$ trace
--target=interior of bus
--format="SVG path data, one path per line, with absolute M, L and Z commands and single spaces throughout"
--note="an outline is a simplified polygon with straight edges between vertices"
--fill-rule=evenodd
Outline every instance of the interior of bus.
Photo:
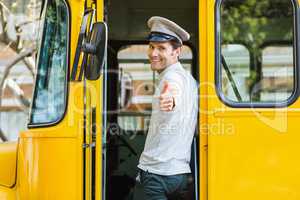
M 106 155 L 106 200 L 129 200 L 133 199 L 133 192 L 135 185 L 135 180 L 138 170 L 137 166 L 139 158 L 143 150 L 150 118 L 152 97 L 157 79 L 157 74 L 150 69 L 147 54 L 147 37 L 149 33 L 149 29 L 146 24 L 148 19 L 152 16 L 162 16 L 176 22 L 190 33 L 191 37 L 190 41 L 184 44 L 183 50 L 180 59 L 185 69 L 189 71 L 197 81 L 198 62 L 197 64 L 197 40 L 198 36 L 197 7 L 196 1 L 189 0 L 185 1 L 172 0 L 161 1 L 157 0 L 151 1 L 130 0 L 130 1 L 113 0 L 106 2 L 106 11 L 105 20 L 108 26 L 108 56 L 107 65 L 108 73 L 107 88 L 111 88 L 107 91 L 107 116 Z M 195 132 L 195 138 L 193 144 L 191 167 L 193 172 L 189 179 L 189 186 L 184 195 L 186 199 L 195 199 L 197 184 L 197 169 L 198 164 L 196 147 L 197 139 Z M 134 199 L 141 199 L 138 196 Z

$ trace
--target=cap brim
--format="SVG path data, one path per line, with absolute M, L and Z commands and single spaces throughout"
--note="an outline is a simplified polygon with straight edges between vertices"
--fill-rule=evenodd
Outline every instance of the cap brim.
M 156 35 L 151 36 L 151 34 L 148 38 L 148 41 L 153 42 L 165 42 L 173 40 L 171 39 L 173 38 L 168 38 L 170 39 Z
M 151 32 L 148 37 L 148 41 L 157 42 L 164 42 L 173 40 L 175 41 L 179 41 L 177 42 L 181 43 L 178 38 L 175 37 L 167 34 L 156 32 Z

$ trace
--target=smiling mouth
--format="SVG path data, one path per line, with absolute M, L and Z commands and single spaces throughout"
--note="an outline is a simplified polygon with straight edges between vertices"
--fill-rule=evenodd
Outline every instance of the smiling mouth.
M 160 62 L 160 60 L 151 60 L 151 62 L 156 63 L 156 62 Z

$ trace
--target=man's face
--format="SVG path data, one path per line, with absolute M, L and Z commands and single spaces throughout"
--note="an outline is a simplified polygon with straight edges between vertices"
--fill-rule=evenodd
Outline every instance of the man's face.
M 180 48 L 174 49 L 173 48 L 170 42 L 150 42 L 149 45 L 148 52 L 148 56 L 151 64 L 151 68 L 153 71 L 162 72 L 166 67 L 171 65 L 177 62 L 178 61 L 178 57 L 180 53 Z

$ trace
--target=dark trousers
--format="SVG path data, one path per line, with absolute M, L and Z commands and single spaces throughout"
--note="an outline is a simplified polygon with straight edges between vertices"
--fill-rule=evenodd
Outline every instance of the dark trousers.
M 165 176 L 155 174 L 148 172 L 142 171 L 142 170 L 138 173 L 140 173 L 140 181 L 137 181 L 137 184 L 135 188 L 134 197 L 135 200 L 180 200 L 184 199 L 183 195 L 187 188 L 188 176 L 187 174 L 181 174 L 177 175 Z

